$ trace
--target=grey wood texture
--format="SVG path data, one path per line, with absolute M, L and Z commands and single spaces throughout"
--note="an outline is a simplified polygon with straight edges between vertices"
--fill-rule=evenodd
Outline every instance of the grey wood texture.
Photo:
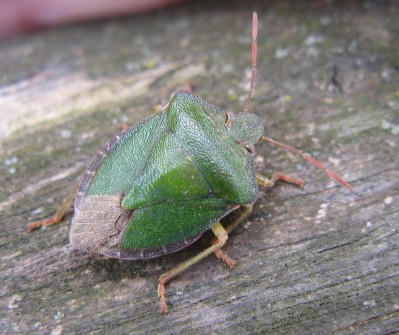
M 398 1 L 369 1 L 233 1 L 200 1 L 146 15 L 65 26 L 2 42 L 0 46 L 0 100 L 1 130 L 0 199 L 0 334 L 392 334 L 399 331 L 399 259 L 398 255 L 399 183 L 399 6 Z M 298 157 L 266 143 L 256 146 L 256 169 L 264 175 L 277 170 L 306 180 L 304 190 L 280 182 L 273 189 L 261 189 L 253 213 L 232 233 L 224 250 L 239 262 L 232 271 L 212 255 L 174 280 L 167 286 L 169 314 L 160 315 L 156 289 L 158 276 L 207 247 L 212 237 L 209 233 L 192 246 L 175 254 L 152 260 L 129 262 L 73 251 L 67 247 L 70 214 L 58 225 L 28 233 L 25 223 L 52 215 L 101 145 L 117 131 L 117 123 L 133 124 L 150 114 L 153 105 L 165 103 L 173 91 L 189 80 L 195 93 L 223 109 L 236 112 L 242 111 L 249 81 L 251 16 L 254 9 L 259 15 L 258 76 L 251 110 L 262 118 L 268 136 L 300 148 L 317 158 L 350 182 L 355 189 L 350 192 Z

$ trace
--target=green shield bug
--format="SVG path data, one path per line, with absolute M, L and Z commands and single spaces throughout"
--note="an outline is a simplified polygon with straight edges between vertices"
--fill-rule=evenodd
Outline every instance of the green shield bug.
M 167 311 L 165 285 L 178 274 L 213 252 L 231 268 L 236 262 L 221 250 L 228 238 L 228 234 L 247 216 L 258 196 L 258 184 L 269 188 L 278 180 L 303 185 L 301 180 L 274 173 L 270 179 L 255 172 L 253 156 L 255 142 L 267 141 L 278 145 L 301 156 L 349 189 L 350 185 L 320 163 L 297 149 L 263 136 L 263 126 L 257 116 L 249 112 L 250 103 L 256 75 L 257 35 L 257 16 L 254 12 L 252 27 L 252 73 L 245 111 L 237 114 L 225 112 L 189 92 L 179 90 L 173 94 L 169 102 L 156 113 L 133 126 L 124 130 L 108 141 L 97 154 L 83 175 L 79 183 L 68 196 L 53 218 L 29 223 L 28 230 L 60 222 L 73 200 L 75 212 L 70 231 L 70 240 L 73 248 L 121 259 L 146 259 L 173 253 L 193 243 L 207 230 L 211 229 L 216 237 L 208 248 L 159 277 L 158 290 L 162 313 Z M 240 207 L 241 211 L 225 229 L 220 223 L 221 219 Z

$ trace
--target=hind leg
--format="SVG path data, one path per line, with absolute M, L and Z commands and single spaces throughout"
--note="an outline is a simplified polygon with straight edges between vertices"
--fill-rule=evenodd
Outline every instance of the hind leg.
M 39 228 L 43 226 L 47 226 L 59 223 L 64 217 L 67 210 L 69 209 L 73 202 L 77 193 L 79 185 L 79 183 L 76 183 L 75 185 L 58 209 L 55 215 L 49 218 L 42 220 L 31 222 L 27 224 L 27 228 L 29 232 L 35 229 Z

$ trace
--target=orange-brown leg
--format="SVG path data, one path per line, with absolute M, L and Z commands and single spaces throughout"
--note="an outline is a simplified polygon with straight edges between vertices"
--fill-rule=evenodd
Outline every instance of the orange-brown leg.
M 79 185 L 79 183 L 76 183 L 76 184 L 70 192 L 67 197 L 66 197 L 54 216 L 47 219 L 32 222 L 27 224 L 27 228 L 30 232 L 31 231 L 38 228 L 42 226 L 47 226 L 59 223 L 63 218 L 64 217 L 66 212 L 69 208 L 74 200 L 75 197 L 77 193 Z
M 258 183 L 262 186 L 267 187 L 273 187 L 274 185 L 277 181 L 281 181 L 299 186 L 299 187 L 303 187 L 305 183 L 303 180 L 285 175 L 279 172 L 273 172 L 270 178 L 268 178 L 264 176 L 257 173 L 256 174 L 256 179 Z

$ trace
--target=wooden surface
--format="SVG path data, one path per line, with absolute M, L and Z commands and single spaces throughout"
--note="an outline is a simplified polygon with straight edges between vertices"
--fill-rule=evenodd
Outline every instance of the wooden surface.
M 0 334 L 375 334 L 391 334 L 399 330 L 399 259 L 398 255 L 399 183 L 398 155 L 399 137 L 399 53 L 398 49 L 399 11 L 398 1 L 321 1 L 314 1 L 198 2 L 149 15 L 62 27 L 4 42 L 0 46 L 0 100 L 1 130 L 0 199 L 0 268 Z M 115 133 L 119 122 L 135 123 L 150 113 L 151 106 L 168 101 L 170 94 L 188 80 L 197 94 L 224 109 L 237 112 L 243 110 L 250 69 L 250 27 L 252 10 L 257 10 L 260 24 L 258 78 L 252 110 L 262 118 L 268 136 L 299 147 L 324 162 L 354 186 L 351 193 L 302 160 L 269 144 L 257 145 L 257 170 L 265 174 L 278 169 L 308 182 L 303 190 L 281 183 L 271 190 L 262 189 L 252 214 L 231 236 L 224 250 L 239 262 L 232 271 L 211 255 L 167 286 L 170 310 L 168 315 L 160 315 L 156 290 L 157 276 L 208 246 L 211 238 L 209 234 L 192 246 L 176 254 L 154 260 L 130 262 L 107 259 L 98 255 L 75 252 L 67 248 L 70 214 L 60 225 L 28 233 L 26 223 L 52 214 L 102 143 Z

